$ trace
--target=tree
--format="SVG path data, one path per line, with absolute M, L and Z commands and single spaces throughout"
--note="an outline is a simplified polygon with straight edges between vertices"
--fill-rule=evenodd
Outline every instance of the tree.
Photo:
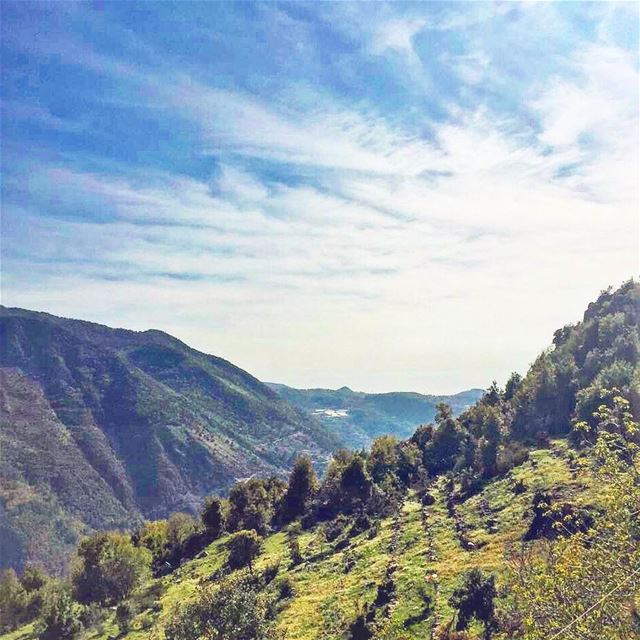
M 80 620 L 81 608 L 74 600 L 70 588 L 66 585 L 59 583 L 52 583 L 47 590 L 39 636 L 40 640 L 73 640 L 82 629 L 82 624 Z
M 465 440 L 465 434 L 459 423 L 453 416 L 451 409 L 448 405 L 442 403 L 437 406 L 436 420 L 436 427 L 430 440 L 426 446 L 424 453 L 424 461 L 430 474 L 434 475 L 452 470 L 455 465 Z
M 202 512 L 201 518 L 210 539 L 217 539 L 225 529 L 226 519 L 222 500 L 213 496 L 206 499 Z
M 217 586 L 204 589 L 195 600 L 175 611 L 165 628 L 165 640 L 276 640 L 282 637 L 276 630 L 275 625 L 269 614 L 269 604 L 264 595 L 259 594 L 252 578 L 245 574 L 236 574 L 225 579 Z
M 78 601 L 83 602 L 98 602 L 103 605 L 116 603 L 128 597 L 148 576 L 151 562 L 151 554 L 148 549 L 134 546 L 130 538 L 118 532 L 97 533 L 82 540 L 78 548 L 72 579 Z
M 373 482 L 371 477 L 367 470 L 365 460 L 363 455 L 354 455 L 346 466 L 342 472 L 340 482 L 342 508 L 345 512 L 350 513 L 362 508 L 366 505 L 371 496 L 373 487 Z
M 298 457 L 290 474 L 287 489 L 283 499 L 283 518 L 285 522 L 289 522 L 294 519 L 304 514 L 310 501 L 318 489 L 318 481 L 311 460 L 307 455 Z
M 157 568 L 166 560 L 169 553 L 168 534 L 168 524 L 167 520 L 157 520 L 155 521 L 148 521 L 132 535 L 132 540 L 136 545 L 148 549 L 152 555 L 152 560 L 155 568 Z
M 495 626 L 495 619 L 494 600 L 496 596 L 495 579 L 493 575 L 486 576 L 479 568 L 473 568 L 465 573 L 462 584 L 455 589 L 448 603 L 458 611 L 456 630 L 461 631 L 466 630 L 472 618 L 476 618 L 484 624 L 485 632 L 485 638 L 490 638 Z
M 235 484 L 232 488 L 229 495 L 229 514 L 228 523 L 230 531 L 236 531 L 242 529 L 255 529 L 260 535 L 266 535 L 274 514 L 274 506 L 280 502 L 286 489 L 286 484 L 276 477 L 264 479 L 252 478 L 248 481 Z
M 36 591 L 44 587 L 49 582 L 49 577 L 45 571 L 40 565 L 32 564 L 27 564 L 20 579 L 21 583 L 25 590 L 29 593 Z
M 229 551 L 228 563 L 230 567 L 235 569 L 248 566 L 251 572 L 253 571 L 253 560 L 260 554 L 262 542 L 261 539 L 254 530 L 243 530 L 236 533 L 230 537 L 227 543 L 227 547 Z
M 396 473 L 399 461 L 398 445 L 397 440 L 393 435 L 386 435 L 375 439 L 372 445 L 367 461 L 367 468 L 372 477 L 375 482 L 379 483 L 383 481 L 387 475 Z
M 11 630 L 16 628 L 23 622 L 28 602 L 28 595 L 13 569 L 5 569 L 0 574 L 0 630 Z
M 506 383 L 504 392 L 503 396 L 505 401 L 511 401 L 520 387 L 522 381 L 522 377 L 518 372 L 513 372 Z
M 183 546 L 190 536 L 194 534 L 197 530 L 197 521 L 189 514 L 181 512 L 176 512 L 170 516 L 167 522 L 167 542 L 172 550 L 178 550 Z

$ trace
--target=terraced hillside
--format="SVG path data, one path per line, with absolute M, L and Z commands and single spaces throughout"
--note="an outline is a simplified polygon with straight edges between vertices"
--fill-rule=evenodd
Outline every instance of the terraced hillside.
M 92 534 L 79 544 L 69 580 L 57 582 L 31 566 L 21 577 L 11 572 L 0 573 L 0 626 L 23 640 L 146 638 L 170 640 L 408 640 L 415 637 L 436 640 L 547 640 L 563 636 L 585 640 L 626 640 L 640 636 L 640 554 L 638 520 L 640 502 L 640 285 L 629 280 L 616 291 L 606 290 L 587 308 L 582 321 L 554 332 L 553 346 L 538 357 L 524 377 L 513 374 L 503 389 L 493 384 L 476 403 L 457 417 L 447 405 L 439 405 L 433 423 L 421 425 L 407 441 L 387 435 L 375 439 L 369 451 L 336 450 L 320 480 L 308 455 L 297 458 L 286 482 L 274 475 L 235 482 L 226 499 L 209 498 L 197 520 L 183 513 L 136 527 L 133 531 Z M 60 438 L 55 445 L 61 452 L 71 440 Z
M 407 494 L 397 515 L 383 519 L 369 529 L 351 536 L 348 528 L 331 541 L 327 541 L 325 524 L 298 534 L 304 562 L 292 567 L 287 542 L 287 529 L 266 537 L 254 569 L 258 576 L 277 565 L 279 571 L 267 588 L 277 594 L 285 578 L 291 584 L 293 595 L 278 600 L 277 624 L 288 640 L 343 639 L 359 615 L 366 611 L 375 623 L 377 639 L 428 639 L 436 625 L 453 617 L 448 600 L 466 568 L 479 567 L 502 576 L 507 565 L 506 555 L 511 545 L 518 545 L 530 525 L 532 499 L 537 490 L 552 491 L 559 498 L 587 505 L 598 505 L 598 490 L 593 486 L 585 455 L 576 456 L 564 440 L 554 440 L 549 449 L 532 450 L 528 461 L 513 469 L 505 476 L 489 482 L 478 494 L 452 506 L 448 500 L 452 490 L 446 478 L 440 478 L 429 490 L 435 502 L 425 506 L 414 491 Z M 127 635 L 120 635 L 113 611 L 108 611 L 102 622 L 78 636 L 84 640 L 105 640 L 116 637 L 128 640 L 139 640 L 158 637 L 174 608 L 195 596 L 212 577 L 218 578 L 226 565 L 228 536 L 223 536 L 207 547 L 201 556 L 187 562 L 170 575 L 150 581 L 135 597 L 138 612 Z M 13 633 L 2 636 L 3 640 L 30 640 L 36 637 L 30 625 Z

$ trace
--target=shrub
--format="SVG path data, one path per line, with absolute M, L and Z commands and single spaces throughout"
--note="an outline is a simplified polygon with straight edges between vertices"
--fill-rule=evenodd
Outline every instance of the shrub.
M 532 500 L 533 519 L 528 530 L 522 539 L 528 541 L 540 538 L 552 539 L 563 536 L 572 535 L 578 532 L 587 532 L 594 522 L 593 516 L 587 509 L 567 503 L 555 503 L 552 495 L 548 492 L 536 491 Z
M 293 596 L 295 592 L 293 582 L 289 576 L 284 576 L 279 579 L 276 585 L 277 589 L 278 599 L 281 600 L 289 598 Z
M 248 566 L 251 572 L 253 569 L 253 561 L 260 553 L 262 541 L 256 532 L 252 530 L 243 530 L 236 533 L 230 537 L 227 543 L 227 547 L 229 551 L 228 563 L 231 568 L 235 569 Z
M 151 562 L 151 554 L 148 549 L 134 546 L 129 537 L 117 532 L 107 532 L 93 535 L 82 540 L 78 548 L 72 579 L 78 601 L 83 603 L 98 602 L 103 605 L 116 603 L 128 597 L 148 576 Z
M 28 595 L 13 569 L 6 569 L 1 572 L 0 577 L 0 630 L 11 630 L 18 627 L 24 620 L 26 613 L 28 602 Z
M 263 572 L 262 577 L 263 584 L 267 585 L 271 583 L 276 577 L 279 571 L 280 567 L 280 563 L 276 562 L 266 566 Z
M 325 536 L 327 541 L 331 542 L 341 535 L 351 520 L 346 515 L 341 514 L 333 520 L 324 525 Z
M 120 630 L 123 635 L 129 631 L 132 619 L 135 615 L 135 611 L 131 603 L 127 601 L 124 601 L 119 604 L 116 609 L 115 616 Z
M 39 633 L 40 640 L 71 640 L 77 636 L 83 627 L 80 617 L 82 609 L 74 600 L 69 586 L 58 584 L 50 585 L 45 600 L 42 621 Z
M 90 628 L 96 626 L 104 620 L 106 611 L 97 603 L 93 602 L 82 607 L 80 613 L 80 621 L 85 628 Z
M 254 580 L 249 576 L 236 574 L 225 579 L 217 586 L 208 588 L 202 591 L 196 600 L 185 605 L 174 613 L 165 628 L 165 636 L 167 640 L 200 640 L 204 638 L 219 640 L 274 640 L 280 637 L 276 631 L 275 626 L 269 615 L 269 602 L 257 592 Z
M 45 586 L 49 582 L 49 577 L 45 571 L 40 565 L 28 564 L 25 568 L 22 576 L 20 579 L 21 584 L 28 593 L 38 590 Z
M 486 576 L 479 568 L 473 568 L 465 573 L 462 583 L 453 593 L 448 603 L 458 611 L 458 617 L 456 631 L 464 631 L 468 626 L 471 619 L 475 618 L 483 623 L 485 628 L 485 637 L 489 638 L 495 625 L 495 619 L 494 600 L 496 596 L 495 579 L 493 575 Z
M 303 562 L 303 557 L 301 551 L 299 542 L 297 538 L 290 538 L 288 542 L 289 551 L 292 565 L 294 566 L 299 564 Z
M 498 454 L 497 469 L 498 473 L 502 474 L 526 462 L 529 457 L 529 451 L 526 446 L 516 441 L 513 441 L 506 444 Z

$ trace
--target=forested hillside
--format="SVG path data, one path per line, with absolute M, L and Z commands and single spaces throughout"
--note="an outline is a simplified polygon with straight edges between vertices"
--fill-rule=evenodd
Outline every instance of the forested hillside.
M 503 389 L 493 384 L 479 401 L 456 418 L 445 404 L 439 406 L 433 423 L 422 425 L 408 440 L 378 437 L 369 452 L 338 451 L 319 480 L 309 457 L 299 456 L 286 483 L 272 476 L 236 483 L 226 499 L 209 498 L 197 521 L 184 514 L 143 524 L 129 534 L 109 533 L 90 536 L 79 545 L 69 582 L 54 581 L 32 566 L 20 577 L 6 571 L 0 583 L 0 620 L 11 638 L 164 638 L 168 640 L 311 639 L 499 639 L 548 640 L 555 638 L 623 640 L 640 636 L 640 437 L 639 424 L 640 284 L 629 281 L 617 290 L 604 292 L 587 310 L 582 321 L 557 331 L 552 346 L 536 360 L 524 377 L 513 375 Z
M 287 403 L 248 373 L 221 359 L 197 351 L 160 331 L 133 332 L 24 310 L 0 308 L 0 417 L 2 421 L 0 471 L 0 565 L 22 568 L 27 561 L 39 561 L 54 569 L 61 569 L 80 535 L 91 529 L 131 527 L 148 518 L 164 517 L 177 510 L 196 512 L 206 494 L 224 492 L 239 479 L 256 474 L 285 473 L 297 455 L 305 452 L 321 467 L 337 443 L 324 426 Z
M 407 438 L 412 434 L 418 424 L 429 422 L 435 417 L 437 405 L 442 402 L 448 404 L 456 416 L 480 398 L 483 392 L 481 389 L 472 389 L 451 395 L 429 395 L 407 392 L 371 393 L 357 392 L 345 387 L 336 390 L 326 389 L 296 389 L 282 384 L 268 383 L 279 395 L 292 404 L 311 413 L 331 429 L 344 444 L 351 448 L 368 447 L 375 437 L 386 434 L 394 435 L 399 438 Z

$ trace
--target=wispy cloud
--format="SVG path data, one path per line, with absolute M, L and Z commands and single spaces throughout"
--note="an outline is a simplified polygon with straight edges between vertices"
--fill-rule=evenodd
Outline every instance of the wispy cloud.
M 17 18 L 19 35 L 3 45 L 13 67 L 2 105 L 9 121 L 3 128 L 12 156 L 3 160 L 3 296 L 6 302 L 138 328 L 160 326 L 206 350 L 221 354 L 262 376 L 297 384 L 348 384 L 371 388 L 402 387 L 438 391 L 483 384 L 532 358 L 554 328 L 575 317 L 597 290 L 637 271 L 638 60 L 619 27 L 620 17 L 609 12 L 564 13 L 570 9 L 475 3 L 468 11 L 437 4 L 429 5 L 322 6 L 281 5 L 276 9 L 226 7 L 210 25 L 202 14 L 189 18 L 195 44 L 172 32 L 120 25 L 108 10 L 97 16 L 83 5 L 49 34 Z M 229 33 L 244 33 L 252 21 L 274 49 L 270 60 L 262 49 L 238 48 Z M 31 95 L 21 95 L 20 59 L 41 73 Z M 549 38 L 551 55 L 530 59 L 531 38 Z M 68 80 L 82 107 L 46 79 Z M 110 23 L 127 48 L 124 57 L 106 35 Z M 310 67 L 292 70 L 291 56 Z M 417 71 L 429 81 L 414 83 Z M 583 36 L 574 25 L 585 20 Z

